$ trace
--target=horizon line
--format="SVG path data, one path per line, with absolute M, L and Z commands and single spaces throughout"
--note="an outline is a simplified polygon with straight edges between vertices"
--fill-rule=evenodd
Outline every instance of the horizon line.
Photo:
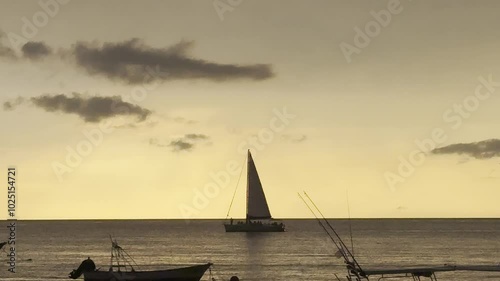
M 186 220 L 190 221 L 201 220 L 228 220 L 231 218 L 28 218 L 26 219 L 0 219 L 0 220 L 5 221 L 133 221 L 172 220 Z M 500 217 L 367 217 L 349 218 L 337 217 L 335 218 L 325 218 L 328 220 L 499 220 Z M 318 220 L 315 218 L 302 218 L 275 218 L 270 220 Z M 245 218 L 233 218 L 233 220 L 245 220 Z

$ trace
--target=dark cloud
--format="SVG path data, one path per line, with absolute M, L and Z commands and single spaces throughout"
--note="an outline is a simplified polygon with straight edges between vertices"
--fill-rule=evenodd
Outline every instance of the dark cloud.
M 196 134 L 192 133 L 190 134 L 185 134 L 184 136 L 165 142 L 160 142 L 157 138 L 153 138 L 149 139 L 149 144 L 154 146 L 161 147 L 167 147 L 171 148 L 173 152 L 186 151 L 191 151 L 197 144 L 202 143 L 208 144 L 210 137 L 206 135 L 202 134 Z
M 21 50 L 23 57 L 33 60 L 37 60 L 52 54 L 52 49 L 47 45 L 43 42 L 39 42 L 29 41 L 22 46 Z M 7 41 L 3 38 L 5 38 L 5 34 L 0 29 L 0 57 L 5 57 L 14 60 L 21 59 L 17 55 L 15 51 L 11 48 L 4 44 L 2 44 L 2 41 Z
M 206 135 L 202 134 L 195 134 L 191 133 L 193 134 L 187 134 L 183 137 L 190 140 L 206 140 L 210 138 Z
M 284 141 L 295 143 L 300 143 L 305 141 L 306 139 L 307 141 L 307 136 L 303 134 L 299 135 L 297 135 L 283 134 L 282 136 L 281 134 L 281 139 Z
M 17 59 L 17 57 L 15 53 L 11 48 L 4 46 L 0 44 L 0 57 L 2 57 L 10 59 Z
M 99 122 L 104 119 L 119 116 L 136 116 L 139 122 L 144 121 L 151 113 L 151 111 L 136 105 L 123 101 L 120 96 L 101 97 L 97 96 L 88 96 L 77 93 L 67 96 L 63 94 L 50 95 L 48 94 L 30 98 L 29 101 L 35 106 L 43 109 L 48 112 L 60 112 L 70 114 L 75 114 L 82 118 L 85 122 Z M 11 110 L 23 101 L 16 103 L 12 101 L 8 101 L 4 103 L 4 110 Z
M 17 57 L 15 51 L 11 48 L 2 43 L 7 40 L 5 38 L 5 34 L 1 29 L 0 31 L 0 58 L 3 57 L 3 58 L 12 59 L 17 59 Z
M 500 139 L 490 139 L 482 141 L 471 143 L 464 143 L 454 144 L 439 148 L 437 148 L 431 151 L 434 154 L 453 154 L 466 155 L 478 159 L 487 159 L 500 156 Z
M 29 42 L 24 45 L 23 46 L 21 50 L 23 54 L 24 57 L 29 59 L 36 60 L 40 59 L 51 54 L 52 52 L 51 48 L 49 46 L 42 42 Z
M 3 103 L 3 109 L 6 111 L 10 111 L 15 109 L 16 107 L 24 102 L 24 98 L 20 97 L 17 98 L 10 101 L 7 101 Z
M 194 144 L 183 140 L 184 139 L 179 139 L 177 140 L 171 141 L 169 145 L 173 150 L 174 151 L 180 151 L 191 150 L 194 146 Z
M 95 43 L 77 42 L 69 49 L 62 50 L 57 53 L 62 60 L 74 59 L 77 65 L 83 68 L 91 75 L 101 75 L 113 80 L 119 80 L 131 84 L 150 83 L 156 81 L 161 81 L 185 79 L 205 79 L 219 82 L 239 79 L 262 80 L 273 78 L 274 74 L 269 64 L 230 64 L 218 63 L 192 57 L 188 52 L 194 45 L 194 41 L 182 41 L 172 46 L 164 48 L 155 48 L 147 45 L 137 38 L 116 43 Z M 52 48 L 43 42 L 30 41 L 24 45 L 21 50 L 23 57 L 32 60 L 38 60 L 52 54 Z M 0 30 L 0 57 L 7 57 L 13 59 L 19 59 L 14 50 L 1 44 L 3 34 Z
M 216 81 L 222 81 L 238 79 L 265 80 L 274 76 L 270 65 L 264 64 L 241 65 L 237 64 L 222 64 L 194 58 L 188 55 L 188 51 L 194 43 L 183 41 L 168 48 L 155 48 L 146 45 L 138 39 L 133 39 L 117 43 L 106 43 L 99 45 L 79 42 L 74 45 L 71 51 L 78 65 L 86 69 L 89 74 L 96 75 L 103 75 L 114 80 L 120 80 L 132 84 L 179 79 L 206 79 Z

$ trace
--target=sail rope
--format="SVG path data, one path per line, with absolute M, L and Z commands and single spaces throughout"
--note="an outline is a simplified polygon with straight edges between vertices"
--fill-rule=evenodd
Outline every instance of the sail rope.
M 244 169 L 244 164 L 246 160 L 245 158 L 242 165 L 240 173 L 235 190 L 232 197 L 226 217 L 226 220 L 229 216 L 229 214 L 233 204 L 237 190 L 238 190 L 239 183 Z
M 111 254 L 111 262 L 110 266 L 113 267 L 114 262 L 116 262 L 119 268 L 120 266 L 120 260 L 123 260 L 124 264 L 125 267 L 129 267 L 133 270 L 135 270 L 133 265 L 134 264 L 135 264 L 136 268 L 139 269 L 139 265 L 137 263 L 122 247 L 118 245 L 118 242 L 109 235 L 110 239 L 112 243 Z M 133 263 L 133 264 L 129 261 L 129 258 Z

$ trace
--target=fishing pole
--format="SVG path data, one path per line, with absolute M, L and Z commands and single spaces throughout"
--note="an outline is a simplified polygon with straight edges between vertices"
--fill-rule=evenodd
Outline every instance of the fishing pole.
M 302 200 L 313 215 L 315 217 L 319 224 L 324 230 L 330 238 L 334 244 L 345 260 L 348 260 L 348 258 L 342 249 L 342 247 L 338 245 L 334 238 L 331 235 L 324 225 L 322 223 L 315 213 L 300 193 L 298 193 L 298 195 Z
M 304 190 L 305 197 L 306 196 L 307 197 L 316 209 L 326 223 L 339 240 L 339 244 L 341 244 L 345 249 L 347 253 L 352 259 L 355 264 L 359 269 L 361 271 L 362 271 L 361 267 L 353 255 L 335 230 L 328 221 L 321 211 L 314 202 L 308 195 Z M 349 261 L 349 259 L 346 260 Z
M 348 212 L 349 224 L 350 239 L 351 243 L 351 248 L 352 254 L 354 257 L 354 247 L 352 231 L 351 216 L 350 211 L 349 196 L 348 189 L 346 189 L 347 205 Z

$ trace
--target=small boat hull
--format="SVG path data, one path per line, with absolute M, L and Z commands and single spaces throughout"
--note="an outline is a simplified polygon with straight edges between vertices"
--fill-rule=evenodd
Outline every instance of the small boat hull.
M 285 228 L 283 224 L 272 224 L 250 223 L 238 223 L 236 224 L 224 224 L 225 230 L 227 232 L 284 232 Z
M 202 278 L 206 271 L 211 265 L 210 263 L 206 264 L 174 269 L 153 271 L 142 271 L 122 272 L 102 271 L 84 272 L 84 280 L 87 281 L 154 281 L 198 281 Z

